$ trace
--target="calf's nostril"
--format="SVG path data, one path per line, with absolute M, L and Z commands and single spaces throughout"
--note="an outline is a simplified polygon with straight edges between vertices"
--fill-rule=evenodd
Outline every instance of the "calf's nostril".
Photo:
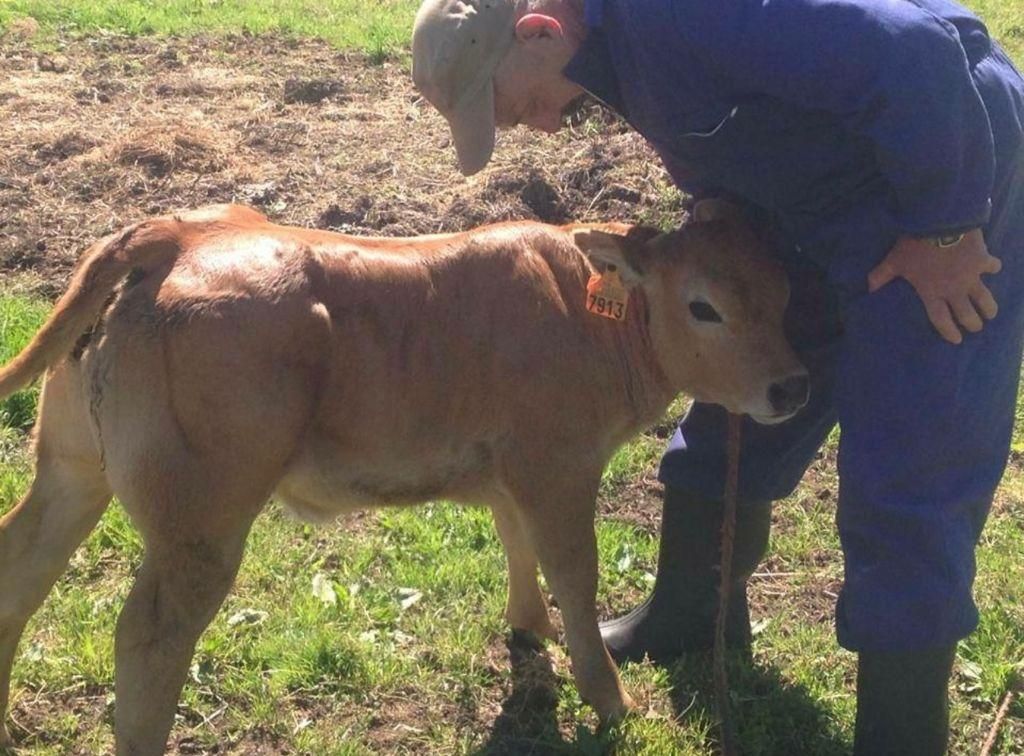
M 768 390 L 769 403 L 774 411 L 780 414 L 793 412 L 806 404 L 809 396 L 809 380 L 807 374 L 791 376 L 781 381 L 773 383 Z

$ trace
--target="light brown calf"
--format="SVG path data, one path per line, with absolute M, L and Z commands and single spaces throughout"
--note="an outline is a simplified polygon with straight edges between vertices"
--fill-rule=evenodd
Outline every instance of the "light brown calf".
M 252 210 L 232 205 L 147 220 L 99 242 L 83 258 L 66 293 L 30 346 L 0 373 L 0 397 L 47 371 L 36 430 L 36 476 L 27 497 L 0 522 L 0 723 L 6 713 L 12 659 L 22 629 L 112 498 L 118 496 L 145 540 L 145 558 L 118 622 L 116 642 L 116 733 L 118 754 L 162 753 L 196 640 L 218 609 L 235 577 L 250 524 L 273 494 L 304 517 L 326 520 L 356 508 L 443 498 L 491 506 L 510 566 L 507 616 L 513 627 L 555 636 L 535 575 L 538 561 L 557 599 L 580 692 L 604 718 L 620 716 L 631 704 L 598 633 L 595 603 L 597 560 L 592 522 L 601 470 L 617 446 L 660 417 L 679 390 L 768 421 L 788 418 L 806 399 L 806 374 L 782 336 L 787 289 L 781 269 L 760 254 L 752 235 L 735 221 L 699 222 L 662 237 L 621 226 L 555 228 L 533 223 L 502 224 L 463 234 L 405 239 L 364 239 L 274 225 Z M 624 323 L 585 312 L 585 286 L 594 266 L 601 271 L 613 262 L 632 291 Z

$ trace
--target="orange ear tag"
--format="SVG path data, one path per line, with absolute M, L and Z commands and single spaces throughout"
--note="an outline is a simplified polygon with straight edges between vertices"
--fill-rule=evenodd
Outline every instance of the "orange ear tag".
M 614 265 L 609 265 L 603 274 L 599 273 L 592 274 L 587 285 L 586 309 L 591 313 L 618 321 L 625 320 L 629 296 L 628 291 L 622 283 L 618 271 Z

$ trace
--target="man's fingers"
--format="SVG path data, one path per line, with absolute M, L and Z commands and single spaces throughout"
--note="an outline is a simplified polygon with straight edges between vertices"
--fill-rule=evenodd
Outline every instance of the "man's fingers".
M 994 318 L 998 312 L 998 304 L 988 288 L 983 284 L 979 283 L 970 293 L 970 297 L 978 312 L 986 319 L 990 320 Z
M 970 299 L 966 297 L 949 302 L 949 305 L 960 325 L 969 332 L 976 333 L 981 331 L 983 327 L 983 322 Z
M 995 274 L 1001 271 L 1002 264 L 1000 259 L 990 255 L 988 255 L 983 266 L 982 273 L 987 274 Z
M 962 340 L 962 334 L 953 319 L 948 305 L 944 299 L 927 299 L 924 303 L 928 317 L 935 328 L 944 339 L 954 344 L 960 344 Z
M 897 270 L 885 259 L 868 274 L 868 285 L 869 293 L 873 293 L 887 284 L 899 276 Z

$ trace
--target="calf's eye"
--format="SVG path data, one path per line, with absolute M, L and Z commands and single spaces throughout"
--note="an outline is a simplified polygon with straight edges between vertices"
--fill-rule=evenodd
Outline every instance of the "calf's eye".
M 695 300 L 689 304 L 689 309 L 693 317 L 699 322 L 712 323 L 722 323 L 722 318 L 712 305 L 706 302 L 699 300 Z

